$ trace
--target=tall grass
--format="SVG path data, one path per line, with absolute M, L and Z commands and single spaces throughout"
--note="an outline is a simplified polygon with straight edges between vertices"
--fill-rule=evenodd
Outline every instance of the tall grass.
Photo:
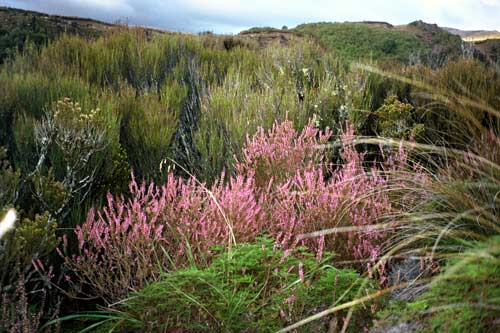
M 500 150 L 498 101 L 484 96 L 494 96 L 486 90 L 479 89 L 479 95 L 472 94 L 475 90 L 462 85 L 463 81 L 440 78 L 449 74 L 450 66 L 425 80 L 413 80 L 366 66 L 362 67 L 379 75 L 386 75 L 416 86 L 419 95 L 439 103 L 441 110 L 452 116 L 448 120 L 440 119 L 450 126 L 444 135 L 458 140 L 445 139 L 443 146 L 440 136 L 434 144 L 430 136 L 428 144 L 400 141 L 385 138 L 353 137 L 354 144 L 384 146 L 392 149 L 403 148 L 411 157 L 405 167 L 388 174 L 389 183 L 387 188 L 396 207 L 404 207 L 402 211 L 393 213 L 396 224 L 380 225 L 381 230 L 396 230 L 383 247 L 384 254 L 375 266 L 382 267 L 398 258 L 418 257 L 429 272 L 411 281 L 393 285 L 371 295 L 361 297 L 361 289 L 357 300 L 336 306 L 305 319 L 280 331 L 284 332 L 291 331 L 309 322 L 344 309 L 353 307 L 368 300 L 379 298 L 398 289 L 406 289 L 420 284 L 427 285 L 429 289 L 421 296 L 415 296 L 411 310 L 402 310 L 395 307 L 389 309 L 389 323 L 408 320 L 413 321 L 425 329 L 465 331 L 469 329 L 480 331 L 494 331 L 498 325 L 495 321 L 498 316 L 498 285 L 493 277 L 498 270 L 498 235 L 500 231 Z M 340 227 L 332 230 L 316 233 L 324 235 L 333 232 L 347 232 Z M 468 76 L 465 80 L 478 80 L 484 83 L 483 78 Z M 450 315 L 456 322 L 447 322 Z M 416 177 L 415 168 L 420 172 L 421 176 Z M 408 202 L 408 193 L 411 193 L 412 201 Z M 461 71 L 455 68 L 454 75 Z M 471 285 L 482 286 L 475 289 Z M 345 323 L 342 332 L 348 327 Z M 454 132 L 457 128 L 463 131 Z

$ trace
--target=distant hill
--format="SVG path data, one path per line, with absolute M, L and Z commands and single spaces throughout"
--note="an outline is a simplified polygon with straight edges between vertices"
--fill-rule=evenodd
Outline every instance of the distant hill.
M 98 37 L 107 31 L 123 28 L 123 26 L 118 24 L 112 24 L 92 19 L 54 15 L 50 15 L 37 12 L 5 7 L 0 7 L 0 64 L 6 59 L 14 56 L 18 50 L 22 50 L 27 39 L 32 42 L 37 46 L 41 46 L 65 33 L 79 35 L 91 39 Z M 165 31 L 149 28 L 143 28 L 149 31 L 165 32 Z
M 427 53 L 429 48 L 428 45 L 411 33 L 380 25 L 380 23 L 375 24 L 371 23 L 314 23 L 299 25 L 293 30 L 300 34 L 313 36 L 324 46 L 332 50 L 340 57 L 349 60 L 357 60 L 361 58 L 371 58 L 375 60 L 394 60 L 407 62 L 413 54 Z
M 500 32 L 498 31 L 477 30 L 471 31 L 467 31 L 451 28 L 442 28 L 445 30 L 453 34 L 460 36 L 464 41 L 473 43 L 474 47 L 485 59 L 497 64 L 500 64 Z
M 441 29 L 437 25 L 429 24 L 421 21 L 417 21 L 406 25 L 394 26 L 385 22 L 328 23 L 308 24 L 300 25 L 294 29 L 301 33 L 309 34 L 317 38 L 324 45 L 340 55 L 352 60 L 369 57 L 375 60 L 394 60 L 407 63 L 418 62 L 422 61 L 438 67 L 447 59 L 459 57 L 462 53 L 462 43 L 461 38 Z
M 468 31 L 451 28 L 442 28 L 445 30 L 453 34 L 460 36 L 464 41 L 473 42 L 479 42 L 487 40 L 496 39 L 500 39 L 500 32 L 493 30 L 494 31 L 480 30 Z
M 423 62 L 435 67 L 439 67 L 448 60 L 458 58 L 465 54 L 476 57 L 481 60 L 488 60 L 498 61 L 500 53 L 495 42 L 467 44 L 462 38 L 457 32 L 468 33 L 456 29 L 442 28 L 435 24 L 431 24 L 421 21 L 417 21 L 404 25 L 393 25 L 387 22 L 369 21 L 355 22 L 333 23 L 328 22 L 303 24 L 291 29 L 283 30 L 269 27 L 263 28 L 253 28 L 239 33 L 260 40 L 285 40 L 290 39 L 292 35 L 312 37 L 325 47 L 331 50 L 344 59 L 351 60 L 368 59 L 387 61 L 397 61 L 407 63 Z M 470 38 L 479 36 L 479 32 L 462 37 Z
M 287 30 L 273 28 L 269 27 L 263 27 L 261 28 L 252 28 L 248 30 L 242 31 L 239 35 L 253 39 L 257 41 L 261 47 L 267 47 L 274 44 L 283 45 L 287 45 L 291 39 L 299 39 L 303 38 L 294 31 L 286 29 Z
M 366 59 L 412 63 L 423 62 L 437 68 L 449 59 L 455 59 L 467 52 L 482 60 L 498 62 L 500 58 L 500 33 L 495 31 L 466 31 L 450 28 L 442 28 L 436 25 L 418 21 L 405 25 L 394 26 L 386 22 L 366 21 L 364 22 L 329 23 L 317 23 L 303 24 L 291 29 L 278 29 L 270 27 L 254 28 L 241 32 L 240 35 L 254 39 L 264 48 L 275 43 L 286 45 L 292 39 L 311 37 L 324 47 L 331 50 L 340 57 L 348 61 Z M 0 7 L 0 63 L 14 56 L 18 50 L 22 50 L 27 39 L 39 47 L 65 33 L 74 34 L 91 39 L 99 37 L 105 32 L 124 28 L 125 26 L 84 18 L 60 16 L 4 7 Z M 167 31 L 151 28 L 131 27 L 152 32 L 164 33 Z M 474 44 L 464 44 L 464 40 L 473 40 Z
M 53 15 L 48 15 L 35 12 L 3 7 L 0 7 L 0 63 L 6 59 L 13 56 L 19 50 L 23 48 L 26 40 L 33 42 L 38 46 L 42 45 L 64 33 L 76 34 L 90 38 L 94 38 L 98 36 L 103 32 L 114 27 L 110 24 L 90 19 L 86 19 L 71 17 L 65 17 Z

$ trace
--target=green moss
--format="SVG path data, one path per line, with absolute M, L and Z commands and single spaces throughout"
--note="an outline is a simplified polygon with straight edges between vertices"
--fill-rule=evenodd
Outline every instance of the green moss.
M 226 331 L 233 332 L 273 332 L 306 316 L 321 308 L 325 308 L 335 304 L 352 300 L 364 281 L 354 270 L 333 268 L 324 261 L 318 263 L 315 258 L 304 249 L 299 249 L 286 256 L 284 251 L 275 248 L 273 242 L 264 238 L 255 244 L 240 244 L 228 252 L 219 252 L 208 267 L 200 268 L 195 267 L 164 273 L 161 280 L 130 296 L 119 310 L 123 316 L 117 323 L 121 330 L 160 331 L 178 328 L 200 332 Z M 305 332 L 325 324 L 316 322 L 301 328 Z M 353 330 L 357 325 L 350 325 Z M 300 280 L 303 273 L 304 280 Z

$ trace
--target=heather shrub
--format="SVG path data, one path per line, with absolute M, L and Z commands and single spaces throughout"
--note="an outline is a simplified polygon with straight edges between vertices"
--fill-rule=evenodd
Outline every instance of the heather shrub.
M 19 278 L 13 292 L 7 292 L 0 288 L 0 331 L 8 333 L 28 333 L 41 331 L 42 316 L 44 315 L 43 309 L 35 309 L 31 306 L 29 296 L 24 282 L 22 278 Z
M 276 122 L 270 130 L 266 132 L 261 126 L 253 137 L 247 137 L 247 142 L 243 149 L 243 161 L 237 164 L 236 168 L 239 173 L 255 176 L 258 186 L 266 186 L 271 180 L 279 185 L 282 181 L 295 174 L 296 170 L 305 170 L 322 165 L 325 160 L 325 156 L 324 151 L 319 151 L 319 145 L 325 144 L 331 136 L 331 131 L 328 129 L 324 132 L 315 127 L 315 119 L 312 119 L 306 127 L 299 133 L 295 130 L 291 121 L 286 120 L 281 123 Z
M 143 287 L 147 282 L 156 280 L 159 275 L 159 268 L 167 270 L 184 265 L 190 261 L 205 262 L 210 258 L 210 249 L 213 245 L 234 243 L 236 241 L 253 239 L 265 226 L 261 208 L 262 198 L 253 193 L 253 179 L 240 177 L 231 180 L 227 185 L 217 183 L 209 190 L 194 179 L 184 180 L 169 173 L 167 182 L 161 187 L 153 185 L 138 185 L 134 179 L 130 185 L 130 199 L 108 195 L 107 204 L 102 213 L 91 210 L 86 222 L 76 228 L 76 233 L 79 243 L 80 255 L 66 258 L 66 263 L 74 272 L 82 282 L 90 286 L 90 293 L 110 302 L 119 300 L 129 292 Z
M 91 210 L 86 222 L 76 228 L 80 254 L 65 257 L 65 262 L 83 284 L 89 285 L 84 290 L 111 303 L 159 278 L 159 268 L 168 271 L 177 267 L 185 267 L 189 262 L 208 263 L 212 260 L 211 248 L 215 245 L 231 246 L 241 242 L 251 242 L 261 235 L 270 235 L 284 250 L 291 250 L 300 245 L 308 245 L 321 260 L 324 251 L 334 250 L 348 258 L 375 260 L 379 253 L 379 245 L 386 233 L 379 231 L 356 231 L 370 225 L 382 221 L 392 208 L 387 195 L 382 191 L 386 180 L 375 168 L 364 170 L 362 156 L 348 142 L 353 137 L 352 129 L 343 136 L 346 143 L 342 154 L 347 163 L 335 170 L 323 162 L 324 157 L 316 145 L 327 140 L 329 133 L 324 134 L 310 124 L 299 134 L 293 130 L 291 122 L 285 121 L 267 133 L 260 131 L 249 141 L 245 153 L 248 158 L 237 166 L 242 172 L 224 182 L 225 174 L 209 188 L 194 178 L 185 180 L 170 173 L 165 184 L 161 186 L 131 183 L 128 198 L 108 195 L 107 203 L 102 211 Z M 306 235 L 324 229 L 332 229 L 344 226 L 354 226 L 353 231 L 346 236 Z M 260 172 L 265 173 L 261 180 L 256 180 Z M 266 169 L 272 170 L 274 174 L 265 174 Z M 294 169 L 290 169 L 291 161 L 295 162 Z M 324 174 L 324 170 L 329 170 L 329 175 Z
M 312 247 L 320 258 L 324 249 L 338 253 L 344 258 L 363 259 L 374 262 L 380 253 L 380 244 L 387 235 L 385 231 L 368 230 L 370 225 L 391 221 L 388 217 L 396 208 L 391 203 L 389 195 L 385 190 L 388 185 L 387 179 L 383 172 L 374 167 L 366 169 L 363 154 L 357 152 L 352 142 L 354 136 L 352 126 L 345 131 L 341 138 L 344 145 L 340 156 L 346 163 L 336 169 L 319 167 L 297 171 L 277 188 L 273 216 L 274 225 L 278 226 L 277 239 L 285 246 L 294 246 L 298 243 Z M 337 234 L 334 230 L 343 227 L 352 227 L 351 232 Z M 404 164 L 405 155 L 393 155 L 393 158 Z M 395 164 L 387 165 L 386 171 L 394 170 L 399 166 Z M 329 175 L 324 174 L 324 170 L 329 171 Z

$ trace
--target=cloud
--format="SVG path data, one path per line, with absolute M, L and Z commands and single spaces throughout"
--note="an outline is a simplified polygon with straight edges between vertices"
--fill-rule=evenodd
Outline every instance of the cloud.
M 500 0 L 354 0 L 235 0 L 231 1 L 223 0 L 0 0 L 0 4 L 16 7 L 66 15 L 85 16 L 112 22 L 119 20 L 124 20 L 131 24 L 143 25 L 175 30 L 196 32 L 210 30 L 221 33 L 234 32 L 253 26 L 279 26 L 284 25 L 293 26 L 301 23 L 323 21 L 351 21 L 372 20 L 387 21 L 394 24 L 403 24 L 419 19 L 444 26 L 452 26 L 464 29 L 499 29 L 498 11 L 492 9 L 500 6 Z
M 500 0 L 480 0 L 481 3 L 488 6 L 499 7 L 500 7 Z

